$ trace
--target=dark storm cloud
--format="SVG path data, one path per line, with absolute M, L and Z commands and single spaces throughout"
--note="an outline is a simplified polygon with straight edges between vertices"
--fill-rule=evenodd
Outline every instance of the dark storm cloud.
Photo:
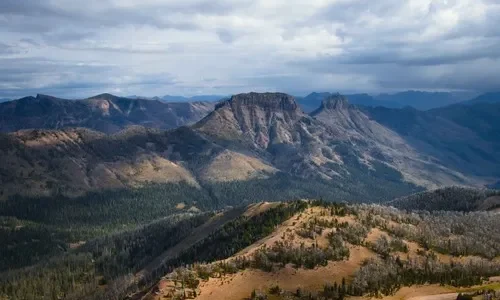
M 182 30 L 193 30 L 199 27 L 188 19 L 172 21 L 169 16 L 176 14 L 196 15 L 194 14 L 220 15 L 230 13 L 234 8 L 246 5 L 251 2 L 245 2 L 235 5 L 225 1 L 215 1 L 209 0 L 196 2 L 191 4 L 183 1 L 163 1 L 150 5 L 144 5 L 139 8 L 133 6 L 127 7 L 114 5 L 108 1 L 102 1 L 90 0 L 84 3 L 78 2 L 65 3 L 64 8 L 52 2 L 33 0 L 3 0 L 0 4 L 0 15 L 6 16 L 10 27 L 36 31 L 47 31 L 56 28 L 61 25 L 80 26 L 84 25 L 88 28 L 97 28 L 105 26 L 120 26 L 137 25 L 141 26 L 148 25 L 163 29 L 172 28 Z M 27 20 L 27 18 L 36 18 L 36 20 Z M 37 22 L 40 26 L 34 26 Z
M 462 43 L 459 47 L 450 44 L 442 43 L 438 44 L 430 43 L 423 45 L 404 45 L 396 43 L 390 47 L 385 46 L 363 49 L 346 49 L 347 53 L 339 56 L 327 56 L 319 59 L 318 64 L 323 65 L 329 63 L 370 65 L 383 64 L 392 64 L 424 66 L 428 66 L 450 64 L 458 63 L 487 58 L 492 59 L 496 59 L 500 58 L 500 39 L 496 38 L 489 40 L 478 43 L 473 40 Z
M 2 15 L 21 15 L 33 17 L 48 16 L 68 16 L 55 6 L 51 4 L 47 1 L 31 0 L 25 0 L 21 1 L 15 0 L 4 0 L 0 2 L 0 11 Z
M 76 61 L 64 61 L 48 60 L 41 58 L 34 58 L 30 59 L 0 59 L 0 94 L 2 97 L 17 98 L 27 95 L 31 95 L 39 93 L 50 94 L 63 97 L 76 98 L 86 95 L 96 94 L 102 91 L 113 89 L 117 86 L 123 85 L 132 86 L 167 86 L 179 83 L 171 74 L 164 73 L 160 74 L 148 74 L 136 76 L 127 76 L 120 78 L 116 74 L 123 73 L 123 69 L 118 66 L 108 65 L 89 65 L 81 64 Z M 98 74 L 94 77 L 92 74 Z
M 14 46 L 8 45 L 0 42 L 0 55 L 3 54 L 16 54 L 21 52 L 22 51 L 18 48 Z
M 500 3 L 495 0 L 383 0 L 377 1 L 355 0 L 296 0 L 292 5 L 287 1 L 249 0 L 121 0 L 89 0 L 84 3 L 72 1 L 2 0 L 0 4 L 0 96 L 20 96 L 37 91 L 62 95 L 79 95 L 116 90 L 125 93 L 150 95 L 172 93 L 230 93 L 247 90 L 276 90 L 302 93 L 307 90 L 339 90 L 382 91 L 386 89 L 456 89 L 485 90 L 500 89 L 496 78 L 500 76 Z

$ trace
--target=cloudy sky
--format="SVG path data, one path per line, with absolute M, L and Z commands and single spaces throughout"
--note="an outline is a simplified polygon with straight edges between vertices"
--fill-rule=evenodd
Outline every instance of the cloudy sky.
M 44 93 L 65 97 L 82 97 L 104 92 L 126 95 L 134 94 L 148 96 L 171 94 L 189 95 L 206 94 L 228 94 L 250 91 L 282 91 L 299 95 L 314 91 L 369 92 L 386 92 L 410 89 L 491 91 L 500 89 L 500 1 L 495 0 L 192 0 L 0 0 L 0 97 L 14 97 Z

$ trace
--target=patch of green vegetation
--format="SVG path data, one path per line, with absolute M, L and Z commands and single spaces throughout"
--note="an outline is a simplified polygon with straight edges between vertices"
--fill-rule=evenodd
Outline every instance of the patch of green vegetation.
M 85 296 L 91 296 L 91 299 L 115 299 L 116 295 L 124 292 L 133 280 L 131 275 L 139 270 L 164 251 L 175 245 L 191 233 L 194 229 L 207 221 L 213 215 L 209 214 L 192 215 L 188 214 L 182 214 L 159 220 L 138 228 L 92 240 L 80 247 L 52 258 L 44 260 L 33 266 L 9 272 L 0 273 L 0 298 L 33 300 L 44 299 L 79 299 Z M 103 283 L 109 283 L 109 289 L 98 289 Z

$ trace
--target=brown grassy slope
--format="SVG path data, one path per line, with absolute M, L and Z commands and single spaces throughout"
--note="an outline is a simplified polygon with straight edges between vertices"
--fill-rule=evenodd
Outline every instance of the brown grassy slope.
M 319 267 L 313 270 L 297 269 L 288 266 L 276 272 L 270 273 L 259 270 L 248 269 L 236 274 L 228 275 L 221 278 L 211 278 L 207 281 L 200 283 L 198 299 L 242 299 L 248 296 L 255 289 L 267 290 L 271 285 L 278 284 L 283 288 L 291 290 L 301 287 L 305 289 L 316 290 L 322 288 L 325 283 L 336 281 L 340 282 L 343 277 L 347 278 L 352 275 L 362 261 L 375 256 L 373 252 L 364 247 L 356 246 L 350 246 L 351 255 L 347 261 L 337 262 L 331 262 L 325 267 Z M 243 256 L 250 257 L 253 253 L 264 245 L 271 246 L 277 241 L 282 240 L 284 235 L 289 236 L 303 224 L 308 222 L 312 218 L 319 215 L 323 208 L 314 207 L 287 220 L 270 235 L 239 252 L 234 257 Z M 170 281 L 166 279 L 159 283 L 164 289 L 157 299 L 159 299 L 172 292 Z M 307 247 L 315 241 L 294 235 L 293 245 L 298 246 L 303 242 Z M 326 244 L 326 230 L 322 235 L 317 237 L 318 244 Z M 342 222 L 346 221 L 354 224 L 355 220 L 351 215 L 339 218 Z
M 19 194 L 25 196 L 49 196 L 55 194 L 62 194 L 68 196 L 77 196 L 89 191 L 108 189 L 138 187 L 151 183 L 173 183 L 184 182 L 198 188 L 200 181 L 209 182 L 244 180 L 255 178 L 264 178 L 278 171 L 270 164 L 253 155 L 224 149 L 201 136 L 190 128 L 180 128 L 174 131 L 165 132 L 138 126 L 133 126 L 112 135 L 107 135 L 84 128 L 68 128 L 61 130 L 27 130 L 6 134 L 0 134 L 0 200 L 7 199 L 10 195 Z
M 245 207 L 236 208 L 216 215 L 201 226 L 195 229 L 190 235 L 173 247 L 164 252 L 152 261 L 140 271 L 135 274 L 135 280 L 140 281 L 144 278 L 157 271 L 168 261 L 175 258 L 189 248 L 229 222 L 241 216 L 249 217 L 250 218 L 263 213 L 272 208 L 276 207 L 281 203 L 275 202 L 272 203 L 266 202 L 249 205 Z M 143 291 L 135 295 L 131 295 L 130 299 L 149 299 L 155 295 L 158 289 L 168 293 L 169 289 L 175 291 L 176 289 L 171 280 L 162 279 L 159 283 L 149 290 Z
M 201 283 L 197 290 L 197 299 L 217 299 L 238 300 L 247 298 L 253 290 L 267 291 L 271 286 L 279 285 L 283 290 L 294 291 L 298 288 L 314 292 L 321 290 L 326 283 L 341 282 L 343 277 L 349 282 L 356 271 L 366 259 L 379 257 L 366 246 L 349 245 L 350 255 L 349 259 L 343 261 L 329 262 L 327 266 L 320 266 L 313 269 L 294 268 L 290 265 L 272 272 L 267 272 L 255 269 L 246 269 L 233 274 L 227 274 L 218 278 L 211 278 Z M 244 257 L 251 258 L 255 252 L 263 247 L 271 247 L 276 241 L 288 240 L 298 247 L 302 244 L 309 246 L 316 242 L 321 248 L 327 245 L 326 235 L 335 229 L 325 228 L 321 235 L 317 235 L 314 240 L 296 235 L 297 230 L 314 218 L 332 221 L 336 219 L 340 222 L 347 222 L 352 225 L 359 222 L 355 216 L 349 215 L 344 217 L 334 216 L 329 216 L 324 208 L 318 207 L 313 207 L 290 218 L 275 229 L 273 233 L 242 250 L 232 257 L 224 261 L 228 261 L 237 257 Z M 413 297 L 446 293 L 456 291 L 449 288 L 444 288 L 436 286 L 404 288 L 394 296 L 387 298 L 401 297 L 397 299 L 407 299 Z M 152 299 L 169 299 L 179 287 L 174 288 L 173 282 L 165 278 L 159 282 L 157 295 L 150 295 Z M 419 257 L 418 251 L 425 251 L 422 247 L 413 242 L 403 241 L 408 245 L 409 253 L 396 252 L 392 254 L 403 259 Z M 372 228 L 365 240 L 368 243 L 374 243 L 380 236 L 389 236 L 388 232 L 378 228 Z M 476 257 L 466 257 L 453 257 L 449 255 L 437 254 L 438 260 L 444 262 L 459 261 L 464 263 Z M 261 204 L 253 207 L 250 211 L 258 211 L 259 208 L 270 204 Z M 398 225 L 395 221 L 391 221 L 392 226 Z
M 4 199 L 13 194 L 19 194 L 29 196 L 50 195 L 54 193 L 59 193 L 70 196 L 79 195 L 87 191 L 108 188 L 118 188 L 139 186 L 148 182 L 154 182 L 163 183 L 184 181 L 197 187 L 197 183 L 192 173 L 181 164 L 171 160 L 162 155 L 162 142 L 164 138 L 160 133 L 142 128 L 135 128 L 109 136 L 83 128 L 59 130 L 35 130 L 21 131 L 0 137 L 2 144 L 0 148 L 0 199 Z M 135 139 L 136 136 L 149 136 L 155 137 L 151 140 L 155 145 Z

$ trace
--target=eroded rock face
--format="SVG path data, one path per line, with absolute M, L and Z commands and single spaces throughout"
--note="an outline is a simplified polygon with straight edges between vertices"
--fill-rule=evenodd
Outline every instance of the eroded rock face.
M 321 110 L 327 109 L 330 110 L 338 110 L 345 109 L 349 108 L 349 104 L 348 99 L 344 96 L 339 94 L 335 94 L 328 97 L 323 100 L 320 108 L 318 109 Z
M 249 93 L 243 94 L 234 95 L 231 99 L 226 102 L 232 106 L 233 110 L 238 108 L 245 107 L 259 107 L 263 109 L 268 112 L 285 112 L 293 114 L 300 113 L 300 110 L 293 96 L 281 93 Z
M 432 187 L 454 184 L 474 184 L 474 177 L 466 175 L 440 162 L 431 151 L 420 151 L 402 134 L 393 130 L 368 116 L 365 112 L 352 105 L 342 95 L 334 95 L 324 100 L 320 108 L 310 115 L 303 113 L 292 96 L 279 93 L 251 93 L 237 95 L 217 105 L 214 111 L 193 126 L 185 126 L 169 131 L 154 130 L 139 126 L 133 126 L 112 135 L 108 135 L 85 129 L 43 130 L 22 131 L 0 136 L 0 193 L 5 197 L 20 191 L 30 194 L 42 194 L 46 191 L 61 191 L 66 194 L 77 194 L 93 189 L 136 186 L 146 182 L 186 182 L 194 186 L 201 186 L 205 183 L 238 181 L 263 178 L 280 173 L 306 178 L 329 180 L 346 190 L 371 188 L 375 185 L 413 183 L 421 186 Z M 118 110 L 134 115 L 142 110 L 134 111 L 134 107 L 145 107 L 149 102 L 134 106 L 127 106 L 127 100 L 106 97 L 89 100 L 108 103 L 107 110 L 112 117 Z M 46 99 L 52 105 L 66 105 L 52 99 Z M 39 101 L 34 97 L 22 101 Z
M 310 178 L 317 177 L 330 180 L 352 176 L 352 172 L 376 173 L 387 167 L 401 179 L 425 186 L 435 187 L 442 183 L 461 182 L 466 180 L 463 175 L 443 167 L 436 168 L 432 159 L 415 151 L 400 135 L 372 120 L 355 106 L 350 105 L 346 97 L 338 94 L 327 97 L 319 108 L 309 115 L 303 113 L 292 96 L 279 93 L 249 93 L 237 95 L 217 106 L 215 111 L 195 126 L 196 130 L 229 146 L 244 149 L 253 149 L 259 152 L 262 157 L 272 162 L 275 168 L 296 175 Z M 430 178 L 439 178 L 434 183 Z
M 216 136 L 224 140 L 235 138 L 244 143 L 260 149 L 266 149 L 270 144 L 281 143 L 291 143 L 293 140 L 293 134 L 289 131 L 293 130 L 294 125 L 304 114 L 300 109 L 294 98 L 289 95 L 281 93 L 250 93 L 235 95 L 228 100 L 218 105 L 213 113 L 204 119 L 198 127 L 201 131 L 212 136 Z

